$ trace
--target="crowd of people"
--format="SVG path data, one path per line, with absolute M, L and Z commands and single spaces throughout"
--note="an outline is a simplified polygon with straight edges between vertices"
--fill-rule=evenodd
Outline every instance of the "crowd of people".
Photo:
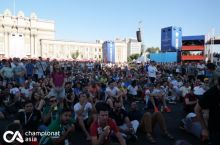
M 128 141 L 135 142 L 138 138 L 139 134 L 144 134 L 149 143 L 155 144 L 157 141 L 154 136 L 154 128 L 158 123 L 162 135 L 171 141 L 176 138 L 168 131 L 166 120 L 163 113 L 172 113 L 169 104 L 183 105 L 183 110 L 187 116 L 180 121 L 179 127 L 187 132 L 194 135 L 203 142 L 215 144 L 219 144 L 218 137 L 220 137 L 219 112 L 220 114 L 220 76 L 219 67 L 211 63 L 188 63 L 182 64 L 172 63 L 161 64 L 153 62 L 138 64 L 106 64 L 98 62 L 60 62 L 55 60 L 51 61 L 49 59 L 43 60 L 40 56 L 38 60 L 22 59 L 16 58 L 7 60 L 3 59 L 0 64 L 0 119 L 13 120 L 13 123 L 9 124 L 6 129 L 16 130 L 16 128 L 25 132 L 31 131 L 34 132 L 41 131 L 60 132 L 61 136 L 45 136 L 32 143 L 43 145 L 57 145 L 61 144 L 70 145 L 75 143 L 71 136 L 80 131 L 84 134 L 86 140 L 93 145 L 126 145 Z M 138 106 L 143 103 L 143 107 Z

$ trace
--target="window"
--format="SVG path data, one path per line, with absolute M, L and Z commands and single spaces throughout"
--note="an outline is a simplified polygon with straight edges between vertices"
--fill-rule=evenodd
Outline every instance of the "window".
M 204 45 L 204 40 L 183 40 L 182 45 L 185 46 L 191 46 L 200 45 Z
M 203 55 L 203 51 L 184 51 L 183 50 L 182 55 Z

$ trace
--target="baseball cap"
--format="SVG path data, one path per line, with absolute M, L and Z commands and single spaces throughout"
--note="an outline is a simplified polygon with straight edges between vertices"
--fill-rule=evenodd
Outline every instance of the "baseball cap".
M 10 91 L 10 93 L 14 95 L 18 93 L 19 92 L 21 91 L 17 88 L 12 88 Z
M 205 91 L 203 88 L 197 86 L 197 87 L 194 88 L 193 91 L 195 95 L 203 95 Z
M 187 114 L 186 118 L 189 118 L 196 117 L 196 114 L 191 112 L 192 113 Z
M 204 81 L 208 81 L 209 79 L 208 78 L 204 78 Z

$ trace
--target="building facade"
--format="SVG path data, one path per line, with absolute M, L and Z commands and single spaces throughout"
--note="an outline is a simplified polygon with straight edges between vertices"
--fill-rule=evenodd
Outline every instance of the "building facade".
M 172 26 L 170 27 L 162 28 L 161 31 L 161 51 L 164 52 L 173 52 L 180 51 L 180 50 L 182 46 L 182 28 L 180 27 L 176 27 Z
M 103 61 L 103 56 L 111 54 L 103 52 L 104 48 L 103 42 L 100 40 L 93 43 L 87 42 L 66 41 L 60 40 L 55 40 L 55 22 L 52 20 L 46 20 L 38 19 L 36 14 L 32 13 L 29 17 L 25 16 L 23 12 L 19 11 L 17 15 L 13 16 L 10 10 L 5 10 L 3 14 L 0 17 L 0 58 L 10 58 L 14 57 L 25 58 L 35 58 L 40 56 L 44 58 L 65 59 L 95 60 L 99 61 Z M 110 61 L 114 63 L 127 62 L 128 48 L 129 48 L 129 54 L 140 53 L 141 45 L 137 41 L 131 40 L 126 40 L 120 41 L 114 40 L 114 60 Z
M 127 56 L 129 56 L 135 54 L 141 54 L 142 49 L 141 42 L 139 42 L 135 39 L 126 39 L 127 45 Z
M 122 63 L 127 62 L 127 43 L 125 42 L 115 42 L 115 62 L 118 63 Z
M 210 60 L 210 61 L 215 63 L 216 64 L 220 65 L 220 36 L 216 36 L 212 39 L 205 38 L 208 40 L 206 40 L 205 51 L 206 61 Z
M 84 60 L 101 61 L 102 59 L 102 43 L 97 42 L 97 43 L 78 42 L 70 41 L 52 40 L 41 40 L 40 45 L 41 43 L 41 48 L 42 52 L 40 56 L 44 57 L 42 58 L 47 58 L 66 59 L 75 59 Z
M 113 41 L 105 41 L 103 44 L 103 61 L 107 63 L 122 63 L 127 62 L 127 45 L 126 41 L 120 41 L 117 40 Z
M 5 58 L 12 57 L 39 57 L 42 52 L 40 48 L 40 40 L 45 39 L 54 39 L 55 35 L 54 21 L 46 20 L 42 20 L 38 19 L 35 13 L 32 13 L 30 17 L 25 17 L 24 13 L 21 11 L 18 12 L 17 16 L 12 16 L 11 11 L 9 10 L 5 10 L 2 16 L 1 14 L 0 17 L 0 57 L 7 57 Z
M 102 46 L 103 50 L 103 62 L 108 63 L 114 63 L 115 61 L 115 43 L 112 41 L 105 41 Z

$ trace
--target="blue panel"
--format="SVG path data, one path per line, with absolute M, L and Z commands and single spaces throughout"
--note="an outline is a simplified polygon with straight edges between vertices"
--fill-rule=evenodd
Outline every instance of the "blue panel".
M 103 44 L 103 58 L 104 62 L 108 62 L 115 63 L 115 46 L 114 42 L 110 41 L 105 41 Z
M 112 43 L 112 51 L 111 49 L 112 53 L 112 62 L 115 63 L 115 56 L 116 58 L 115 53 L 115 45 L 116 44 Z
M 173 27 L 172 36 L 172 49 L 175 51 L 177 51 L 181 49 L 182 45 L 182 29 L 178 27 Z
M 182 47 L 182 28 L 178 27 L 169 27 L 161 29 L 161 51 L 164 52 L 171 51 L 169 52 L 174 52 L 178 50 Z
M 182 38 L 183 42 L 185 40 L 205 40 L 205 35 L 198 35 L 196 36 L 183 36 Z
M 150 54 L 150 59 L 151 61 L 160 62 L 177 62 L 177 52 L 167 52 L 163 53 L 154 53 Z
M 171 51 L 172 43 L 172 27 L 167 27 L 169 28 L 165 28 L 161 30 L 161 51 Z
M 107 54 L 107 42 L 104 42 L 103 45 L 103 60 L 106 64 L 107 60 L 108 62 L 107 57 L 108 57 Z

